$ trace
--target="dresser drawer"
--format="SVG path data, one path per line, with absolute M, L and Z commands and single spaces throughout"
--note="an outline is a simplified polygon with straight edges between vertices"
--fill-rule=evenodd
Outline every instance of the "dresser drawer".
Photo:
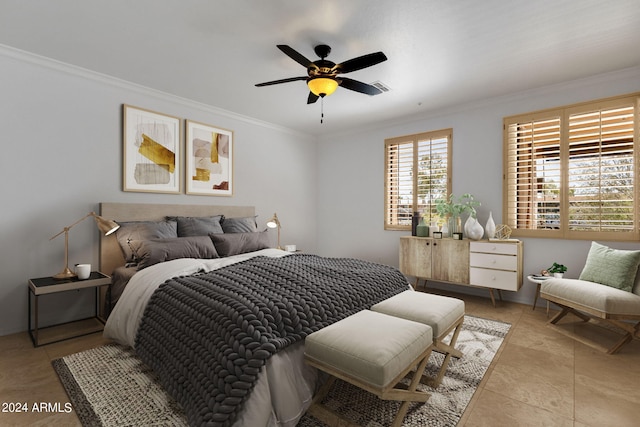
M 471 285 L 510 291 L 519 291 L 520 285 L 516 271 L 507 271 L 486 269 L 474 267 L 470 267 L 470 283 Z
M 518 245 L 513 243 L 506 243 L 484 242 L 470 242 L 470 251 L 473 252 L 491 253 L 509 255 L 517 255 L 518 251 Z
M 478 253 L 470 252 L 470 267 L 480 267 L 492 269 L 516 271 L 517 269 L 518 259 L 516 256 L 491 254 L 485 253 Z

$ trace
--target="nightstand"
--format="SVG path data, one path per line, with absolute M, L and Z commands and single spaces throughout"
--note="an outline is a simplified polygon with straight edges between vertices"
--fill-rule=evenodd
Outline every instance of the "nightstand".
M 28 328 L 34 347 L 64 340 L 101 331 L 103 330 L 105 321 L 98 316 L 98 296 L 100 286 L 111 286 L 111 278 L 101 272 L 93 271 L 88 279 L 81 280 L 76 277 L 61 280 L 50 277 L 46 277 L 29 279 L 28 300 Z M 54 325 L 39 329 L 39 297 L 43 295 L 78 290 L 87 288 L 95 288 L 94 317 Z M 34 299 L 33 316 L 34 327 L 32 330 L 32 295 Z

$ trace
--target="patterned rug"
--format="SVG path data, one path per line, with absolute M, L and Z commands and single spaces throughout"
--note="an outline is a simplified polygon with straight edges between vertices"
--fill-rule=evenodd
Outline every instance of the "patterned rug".
M 149 425 L 186 426 L 186 420 L 180 408 L 158 383 L 152 372 L 129 350 L 118 345 L 112 344 L 63 357 L 52 362 L 83 426 L 145 426 Z M 423 385 L 418 387 L 431 393 L 431 397 L 427 403 L 412 403 L 402 425 L 411 426 L 455 426 L 458 422 L 510 328 L 509 324 L 467 315 L 456 346 L 465 356 L 460 359 L 452 358 L 444 378 L 437 390 Z M 390 424 L 399 406 L 396 402 L 383 400 L 339 380 L 325 399 L 324 404 L 356 423 L 368 427 L 382 427 Z M 428 374 L 434 376 L 443 358 L 441 354 L 433 352 L 427 367 Z M 307 414 L 298 422 L 298 427 L 317 427 L 325 424 Z

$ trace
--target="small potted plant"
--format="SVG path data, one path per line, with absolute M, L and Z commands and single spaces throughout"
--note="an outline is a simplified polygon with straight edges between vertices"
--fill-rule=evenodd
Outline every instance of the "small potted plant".
M 554 262 L 552 266 L 551 267 L 547 269 L 548 273 L 553 274 L 554 277 L 558 278 L 562 278 L 564 273 L 567 271 L 567 267 L 564 265 Z

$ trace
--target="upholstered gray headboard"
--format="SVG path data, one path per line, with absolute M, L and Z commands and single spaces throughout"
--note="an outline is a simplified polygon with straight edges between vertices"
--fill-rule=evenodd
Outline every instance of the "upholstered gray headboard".
M 156 221 L 161 220 L 168 216 L 193 216 L 200 217 L 204 216 L 223 215 L 227 217 L 245 217 L 255 215 L 255 206 L 225 206 L 201 205 L 155 204 L 125 203 L 100 203 L 100 215 L 106 219 L 118 221 Z M 114 269 L 125 264 L 124 258 L 114 234 L 100 237 L 100 271 L 111 276 Z

